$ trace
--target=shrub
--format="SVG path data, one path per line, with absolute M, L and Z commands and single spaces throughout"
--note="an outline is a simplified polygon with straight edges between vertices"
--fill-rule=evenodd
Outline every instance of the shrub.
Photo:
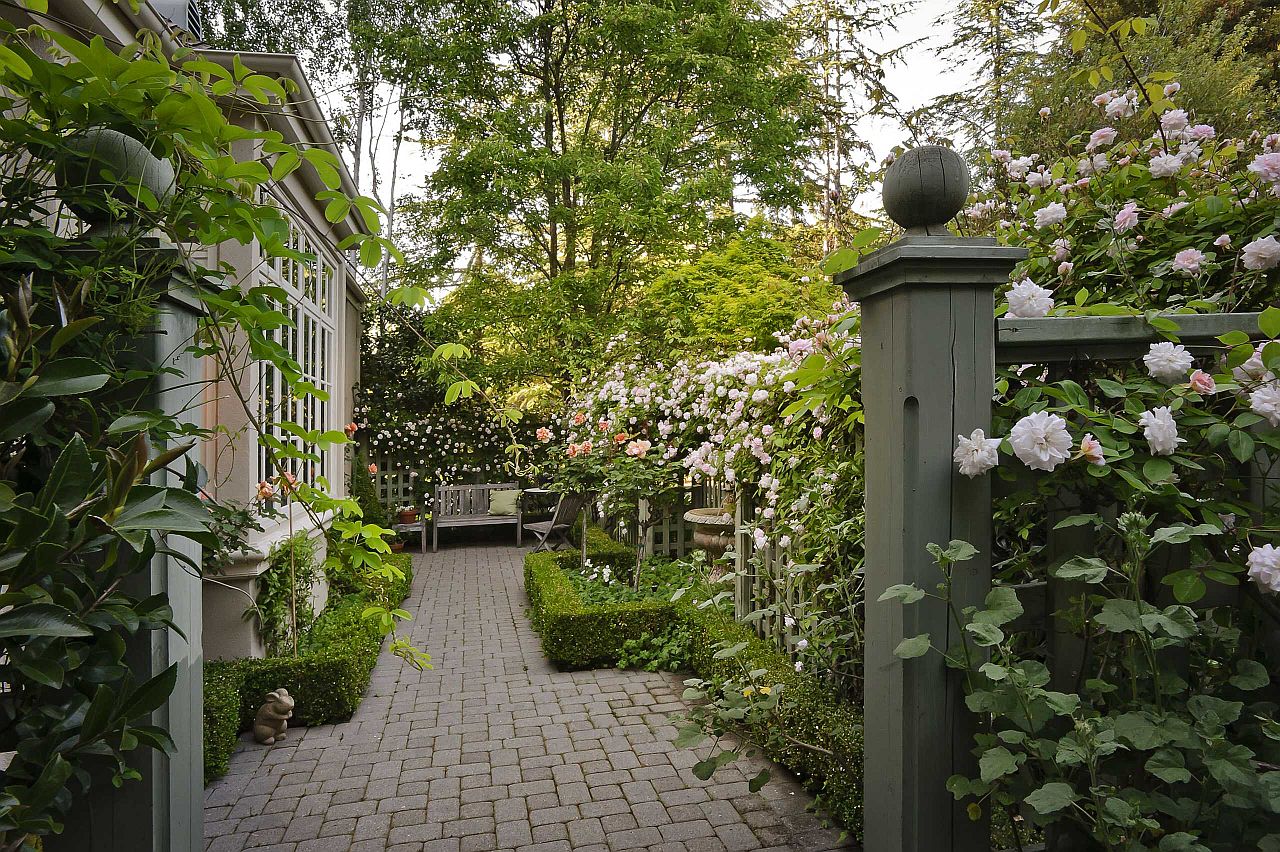
M 351 470 L 348 486 L 348 495 L 355 501 L 362 511 L 362 519 L 365 524 L 374 524 L 388 528 L 392 525 L 389 511 L 379 500 L 373 479 L 368 469 L 370 464 L 367 456 L 361 452 L 356 454 Z
M 240 727 L 240 692 L 243 681 L 242 673 L 233 663 L 214 661 L 204 665 L 203 710 L 204 738 L 204 781 L 206 785 L 227 772 L 229 756 L 234 752 Z
M 316 544 L 307 532 L 299 532 L 283 540 L 271 548 L 269 555 L 269 568 L 260 575 L 255 609 L 246 610 L 245 618 L 259 617 L 259 630 L 268 654 L 274 656 L 292 653 L 294 649 L 295 631 L 300 636 L 306 633 L 316 617 L 311 604 L 311 589 L 319 574 L 319 566 L 316 559 Z
M 389 607 L 405 599 L 412 581 L 412 556 L 395 553 L 384 560 L 404 571 L 404 579 L 386 580 L 380 577 L 362 593 L 333 598 L 299 642 L 299 655 L 211 662 L 205 665 L 205 783 L 225 773 L 238 732 L 249 730 L 267 692 L 284 687 L 297 701 L 291 726 L 320 725 L 349 719 L 360 704 L 382 647 L 383 633 L 377 622 L 363 617 L 364 608 L 380 598 Z
M 562 567 L 566 562 L 577 568 L 577 554 L 571 553 L 531 553 L 525 561 L 525 585 L 531 604 L 531 615 L 534 627 L 541 637 L 545 654 L 555 665 L 568 669 L 615 665 L 625 641 L 662 630 L 673 618 L 674 604 L 649 600 L 595 605 L 584 605 Z
M 404 578 L 395 578 L 379 572 L 373 572 L 363 565 L 354 565 L 346 561 L 331 559 L 326 562 L 325 571 L 329 584 L 331 596 L 341 597 L 359 595 L 389 607 L 396 605 L 408 596 L 412 579 L 412 555 L 403 553 L 385 555 L 382 561 L 384 565 L 394 566 L 404 573 Z

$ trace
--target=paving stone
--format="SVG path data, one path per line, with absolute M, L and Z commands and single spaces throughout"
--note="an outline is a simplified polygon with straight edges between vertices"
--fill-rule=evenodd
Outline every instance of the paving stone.
M 612 670 L 558 672 L 547 662 L 527 616 L 522 577 L 523 551 L 509 546 L 466 545 L 416 557 L 414 589 L 404 606 L 416 615 L 408 624 L 412 641 L 432 654 L 435 668 L 418 673 L 384 651 L 362 705 L 349 722 L 292 730 L 284 744 L 266 749 L 243 737 L 226 776 L 208 787 L 205 794 L 206 852 L 483 852 L 496 849 L 523 852 L 721 852 L 728 850 L 811 852 L 841 848 L 839 834 L 805 809 L 813 801 L 782 768 L 770 766 L 775 779 L 759 795 L 747 793 L 746 780 L 768 764 L 754 760 L 722 769 L 710 783 L 699 782 L 690 771 L 698 756 L 672 745 L 676 730 L 669 716 L 683 712 L 681 675 Z

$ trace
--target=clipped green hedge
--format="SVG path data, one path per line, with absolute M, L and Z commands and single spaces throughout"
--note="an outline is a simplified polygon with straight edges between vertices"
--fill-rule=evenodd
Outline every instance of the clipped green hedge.
M 563 571 L 566 564 L 577 565 L 578 554 L 574 552 L 531 553 L 525 560 L 525 587 L 531 603 L 531 617 L 535 630 L 539 633 L 547 657 L 560 668 L 571 669 L 611 666 L 615 664 L 625 641 L 639 638 L 642 634 L 657 632 L 670 623 L 675 611 L 674 604 L 658 601 L 627 602 L 608 605 L 584 605 Z M 587 558 L 594 558 L 590 550 Z
M 577 552 L 529 554 L 525 561 L 525 583 L 531 606 L 531 618 L 549 660 L 563 668 L 616 665 L 623 642 L 682 623 L 693 636 L 690 667 L 698 677 L 709 678 L 739 673 L 740 662 L 752 670 L 765 669 L 764 681 L 782 684 L 793 702 L 785 720 L 788 731 L 797 738 L 832 752 L 825 754 L 791 744 L 776 749 L 769 756 L 795 773 L 819 798 L 832 815 L 854 835 L 861 839 L 863 755 L 862 722 L 859 708 L 838 702 L 817 678 L 797 672 L 785 655 L 728 615 L 710 608 L 700 610 L 690 602 L 647 602 L 584 606 L 564 571 L 577 568 Z M 748 647 L 734 660 L 715 660 L 714 653 L 721 643 L 732 644 L 745 641 Z M 596 561 L 596 545 L 589 529 L 588 558 Z
M 349 719 L 361 702 L 381 650 L 383 637 L 375 623 L 362 618 L 362 612 L 372 599 L 381 599 L 384 604 L 398 603 L 407 597 L 412 579 L 412 555 L 395 554 L 385 558 L 406 573 L 403 580 L 381 583 L 365 594 L 351 594 L 330 601 L 300 644 L 298 657 L 289 656 L 207 662 L 204 667 L 205 697 L 204 709 L 205 784 L 224 773 L 240 732 L 249 730 L 267 692 L 284 687 L 297 702 L 290 726 L 320 725 Z
M 240 695 L 243 679 L 240 669 L 213 662 L 205 665 L 203 690 L 204 754 L 204 781 L 206 785 L 227 772 L 230 755 L 234 752 L 239 731 Z

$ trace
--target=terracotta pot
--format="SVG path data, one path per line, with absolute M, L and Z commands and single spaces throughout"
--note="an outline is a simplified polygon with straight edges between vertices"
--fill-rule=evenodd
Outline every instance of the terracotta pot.
M 417 510 L 411 510 L 409 511 L 402 511 L 398 513 L 398 520 L 400 524 L 411 524 L 417 521 L 418 515 Z
M 391 552 L 395 553 L 399 553 L 405 550 L 405 543 L 402 541 L 395 541 L 390 544 L 390 548 Z

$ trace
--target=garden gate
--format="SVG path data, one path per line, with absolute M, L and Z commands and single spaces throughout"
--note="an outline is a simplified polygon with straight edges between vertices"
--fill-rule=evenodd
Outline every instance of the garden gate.
M 902 638 L 928 632 L 942 648 L 961 639 L 942 602 L 930 597 L 911 607 L 875 603 L 887 587 L 901 583 L 931 589 L 939 575 L 925 545 L 963 539 L 977 547 L 978 556 L 953 568 L 953 595 L 957 607 L 981 605 L 991 585 L 991 477 L 965 478 L 956 472 L 951 459 L 956 435 L 990 427 L 996 364 L 1057 364 L 1074 360 L 1136 358 L 1160 338 L 1141 317 L 1058 317 L 994 320 L 994 293 L 1027 252 L 986 239 L 954 237 L 944 226 L 966 202 L 970 176 L 962 158 L 949 149 L 929 146 L 908 151 L 887 170 L 884 189 L 884 209 L 906 232 L 903 238 L 869 255 L 834 279 L 862 309 L 862 381 L 866 426 L 866 562 L 864 847 L 872 852 L 973 852 L 990 848 L 988 824 L 973 820 L 945 789 L 951 774 L 978 775 L 972 751 L 975 719 L 966 711 L 960 674 L 946 669 L 939 654 L 902 661 L 893 652 Z M 1045 624 L 1068 588 L 1041 585 L 1019 590 L 1027 605 L 1020 627 L 1042 622 L 1056 679 L 1070 677 L 1077 651 L 1074 637 Z M 1233 329 L 1258 334 L 1257 314 L 1180 315 L 1180 340 L 1194 349 Z M 1087 544 L 1076 527 L 1051 534 L 1047 548 L 1050 558 L 1081 552 Z

